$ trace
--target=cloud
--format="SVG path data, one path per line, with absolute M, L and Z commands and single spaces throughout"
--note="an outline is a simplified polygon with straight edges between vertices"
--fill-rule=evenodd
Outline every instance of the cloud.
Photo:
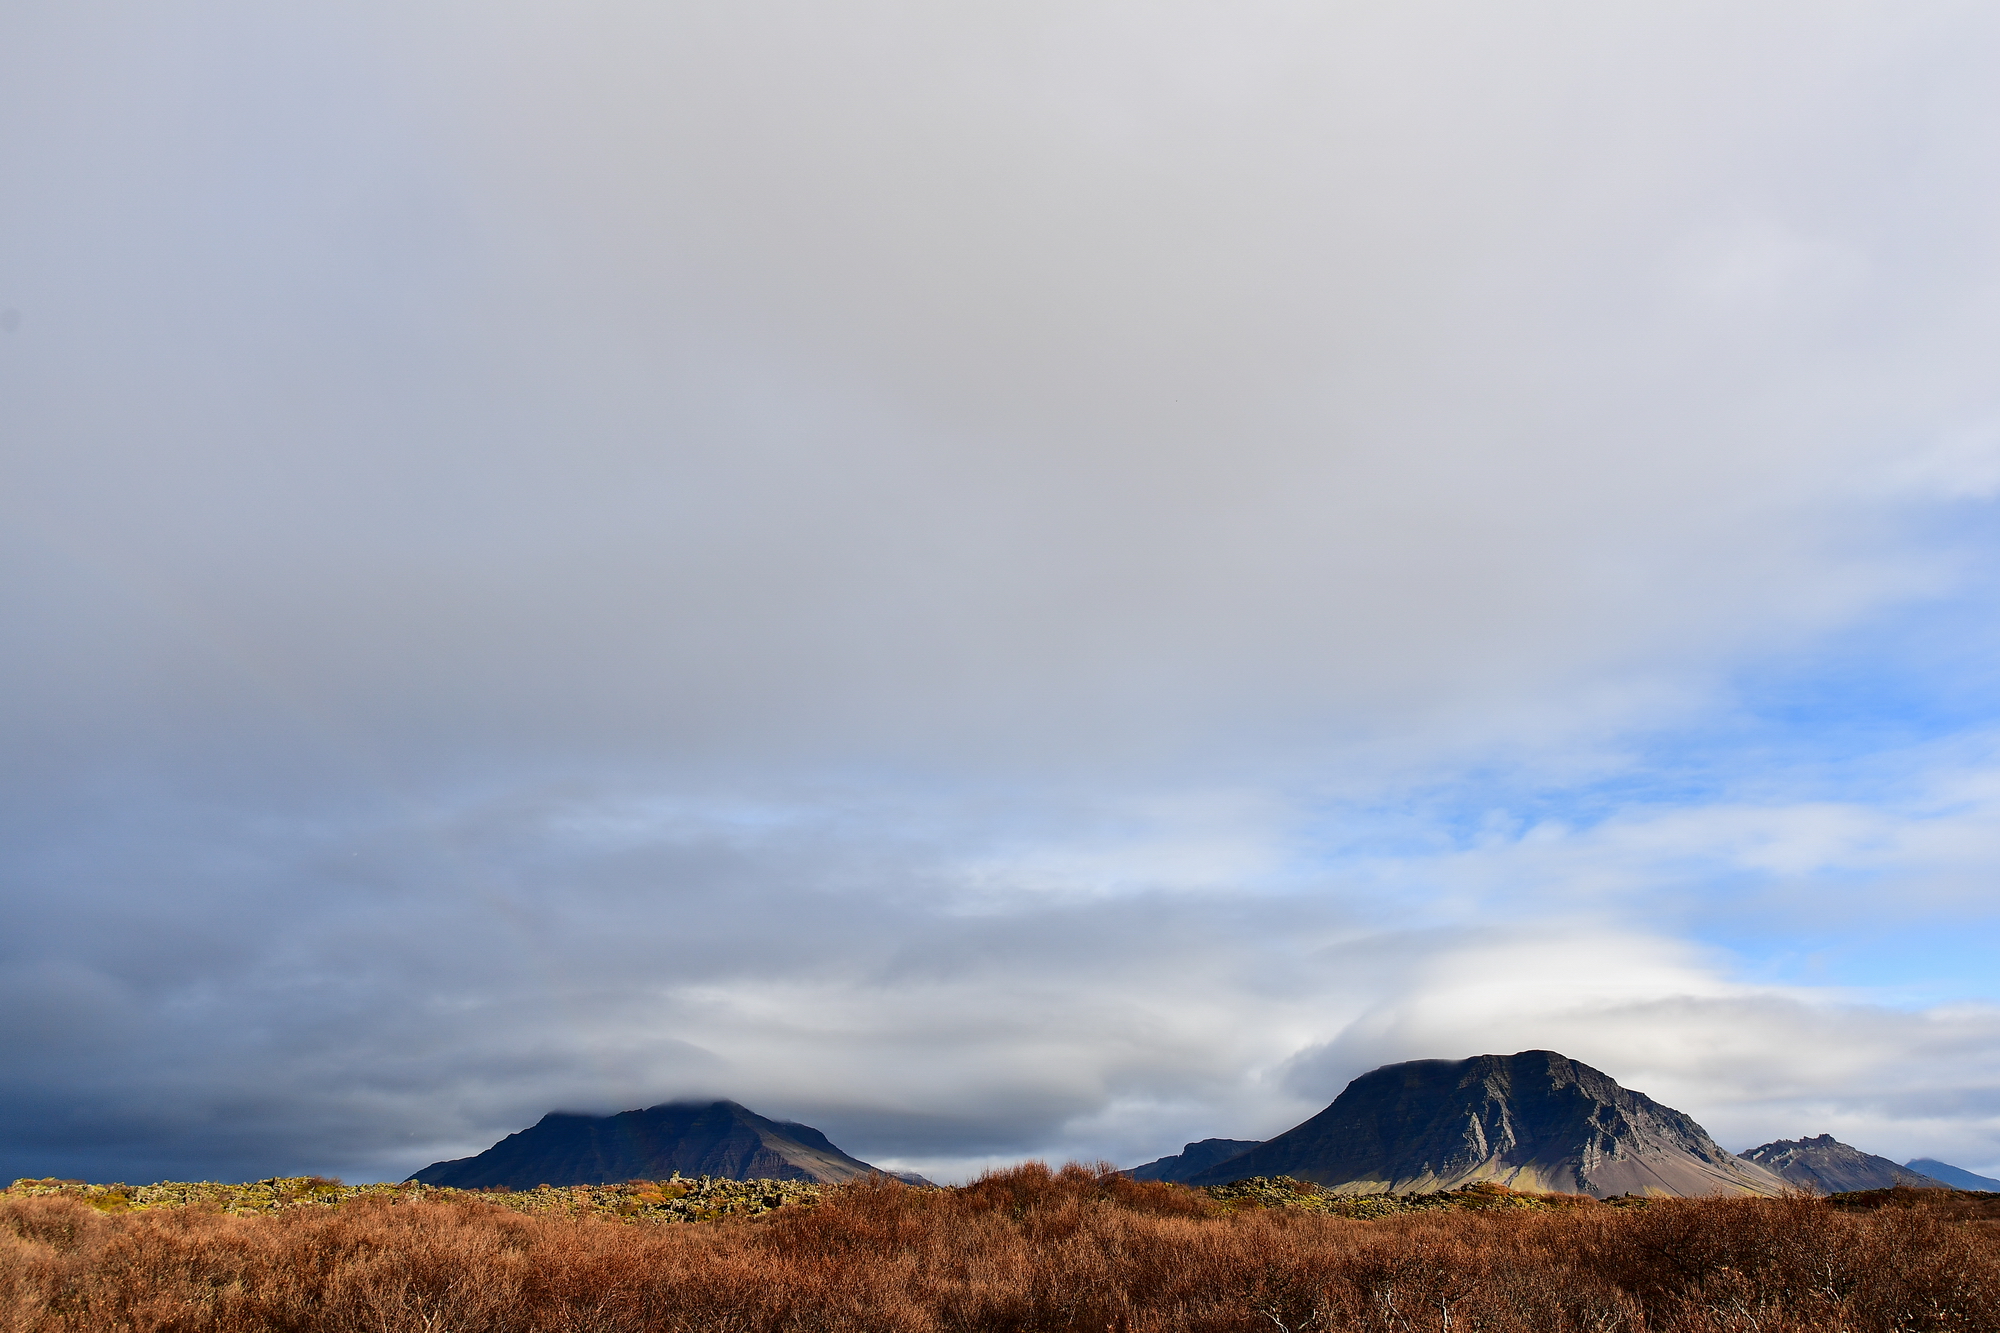
M 1180 859 L 1192 798 L 1120 811 L 1122 827 L 1057 825 L 1078 806 L 1057 801 L 996 838 L 991 808 L 889 790 L 862 819 L 830 818 L 819 802 L 747 812 L 736 803 L 567 792 L 436 810 L 416 828 L 397 810 L 310 832 L 276 828 L 203 887 L 164 894 L 165 920 L 134 914 L 159 871 L 101 860 L 70 902 L 18 937 L 9 1011 L 39 1020 L 9 1030 L 16 1169 L 96 1171 L 127 1160 L 164 1171 L 254 1175 L 292 1166 L 391 1177 L 481 1147 L 554 1107 L 606 1111 L 678 1096 L 724 1095 L 820 1126 L 863 1157 L 952 1176 L 1025 1154 L 1138 1161 L 1207 1135 L 1265 1137 L 1317 1110 L 1352 1074 L 1391 1060 L 1543 1046 L 1561 1049 L 1696 1115 L 1732 1143 L 1832 1129 L 1909 1156 L 1944 1144 L 1983 1163 L 1995 1147 L 1990 1005 L 1903 1007 L 1857 990 L 1741 979 L 1723 951 L 1683 942 L 1646 919 L 1659 893 L 1639 882 L 1661 857 L 1658 841 L 1610 832 L 1564 863 L 1532 834 L 1397 862 L 1409 884 L 1383 887 L 1378 863 L 1338 860 L 1307 871 L 1267 809 L 1211 801 L 1210 824 L 1264 850 L 1261 861 Z M 1541 881 L 1540 891 L 1457 892 L 1478 855 L 1494 877 Z M 313 891 L 272 903 L 266 884 L 307 886 Z M 130 854 L 159 859 L 162 841 L 147 837 Z M 1593 889 L 1630 884 L 1623 902 Z
M 1500 936 L 1431 958 L 1334 1041 L 1300 1052 L 1287 1074 L 1302 1093 L 1328 1097 L 1352 1075 L 1419 1051 L 1465 1054 L 1536 1047 L 1562 1050 L 1673 1106 L 1692 1110 L 1724 1146 L 1740 1151 L 1768 1140 L 1827 1132 L 1898 1160 L 1937 1151 L 1990 1159 L 2000 1124 L 2000 1071 L 1989 1058 L 2000 1015 L 1991 1003 L 1944 1006 L 1914 1012 L 1796 989 L 1727 984 L 1712 967 L 1662 967 L 1662 942 L 1642 937 L 1519 940 Z
M 1021 4 L 982 13 L 899 4 L 377 6 L 306 16 L 219 0 L 136 17 L 115 35 L 78 10 L 24 6 L 0 21 L 0 305 L 20 313 L 0 334 L 0 734 L 12 1169 L 82 1173 L 403 1172 L 564 1107 L 713 1092 L 822 1125 L 849 1149 L 947 1173 L 1029 1152 L 1143 1159 L 1205 1134 L 1272 1133 L 1368 1060 L 1555 1044 L 1744 1135 L 1838 1126 L 1994 1160 L 1978 970 L 1820 964 L 1897 929 L 1985 939 L 1990 797 L 1992 567 L 1994 288 L 1992 17 L 1976 7 L 1590 6 Z
M 71 152 L 38 155 L 25 215 L 50 294 L 12 422 L 23 464 L 15 502 L 66 596 L 36 666 L 63 681 L 106 647 L 77 628 L 108 617 L 140 676 L 177 696 L 211 680 L 365 747 L 516 731 L 549 744 L 782 750 L 1055 751 L 1235 737 L 1241 727 L 1477 727 L 1560 700 L 1624 719 L 1737 654 L 1792 642 L 1946 576 L 1898 522 L 1926 494 L 1956 494 L 1991 469 L 1947 445 L 1990 420 L 1984 207 L 1925 210 L 1860 186 L 1893 169 L 1916 196 L 1957 190 L 1983 121 L 1896 100 L 1970 22 L 1870 16 L 1792 56 L 1788 27 L 1747 24 L 1766 62 L 1725 55 L 1694 36 L 1729 18 L 1577 22 L 1565 32 L 1444 9 L 1331 16 L 1278 7 L 1228 22 L 1193 5 L 1146 25 L 1115 8 L 949 20 L 900 6 L 752 7 L 737 18 L 604 4 L 584 18 L 520 9 L 467 28 L 361 9 L 329 33 L 222 6 L 164 20 L 165 56 L 72 42 L 73 76 L 114 101 L 86 122 L 76 92 L 44 112 Z M 1918 166 L 1835 150 L 1888 113 L 1931 146 Z M 149 218 L 142 232 L 67 227 L 87 211 Z M 1754 316 L 1714 293 L 1760 291 Z

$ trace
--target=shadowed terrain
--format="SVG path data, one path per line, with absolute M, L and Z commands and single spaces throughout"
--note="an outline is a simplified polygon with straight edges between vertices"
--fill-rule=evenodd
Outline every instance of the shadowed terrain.
M 1138 1180 L 1185 1181 L 1211 1167 L 1220 1165 L 1260 1145 L 1260 1141 L 1248 1141 L 1217 1138 L 1210 1138 L 1186 1144 L 1180 1154 L 1164 1157 L 1129 1170 L 1127 1174 Z
M 1430 1060 L 1392 1064 L 1357 1077 L 1325 1111 L 1249 1152 L 1194 1174 L 1189 1183 L 1211 1185 L 1251 1176 L 1290 1176 L 1354 1194 L 1444 1191 L 1473 1181 L 1493 1181 L 1520 1189 L 1585 1194 L 1600 1198 L 1630 1193 L 1647 1195 L 1778 1194 L 1786 1185 L 1774 1172 L 1726 1152 L 1690 1117 L 1617 1084 L 1608 1075 L 1554 1052 L 1537 1050 L 1456 1061 Z
M 842 1152 L 819 1131 L 803 1124 L 771 1121 L 732 1101 L 669 1103 L 604 1117 L 556 1112 L 473 1157 L 435 1163 L 408 1177 L 413 1182 L 470 1189 L 493 1187 L 528 1189 L 540 1185 L 583 1185 L 687 1175 L 743 1180 L 762 1179 L 837 1182 L 880 1173 L 876 1168 Z

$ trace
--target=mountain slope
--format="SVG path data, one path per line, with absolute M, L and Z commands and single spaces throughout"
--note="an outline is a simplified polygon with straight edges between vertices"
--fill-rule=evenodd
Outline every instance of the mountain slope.
M 1816 1137 L 1773 1141 L 1742 1153 L 1743 1159 L 1759 1163 L 1782 1177 L 1791 1186 L 1825 1194 L 1887 1188 L 1900 1184 L 1928 1188 L 1950 1188 L 1945 1182 L 1837 1141 L 1828 1133 Z
M 1212 1166 L 1216 1166 L 1260 1145 L 1260 1141 L 1244 1141 L 1216 1138 L 1185 1144 L 1182 1154 L 1165 1157 L 1129 1170 L 1125 1174 L 1138 1180 L 1183 1181 Z
M 1906 1163 L 1907 1167 L 1960 1190 L 1980 1192 L 2000 1192 L 2000 1181 L 1934 1159 L 1920 1158 Z
M 836 1182 L 882 1172 L 840 1151 L 818 1130 L 801 1124 L 771 1121 L 732 1101 L 672 1103 L 602 1117 L 556 1112 L 473 1157 L 435 1163 L 408 1177 L 413 1182 L 467 1188 L 614 1183 L 628 1180 L 707 1175 L 742 1180 L 764 1178 Z
M 1488 1179 L 1519 1189 L 1613 1195 L 1778 1194 L 1785 1186 L 1779 1176 L 1722 1150 L 1692 1118 L 1619 1085 L 1602 1072 L 1547 1050 L 1457 1060 L 1424 1060 L 1386 1066 L 1356 1078 L 1325 1111 L 1245 1154 L 1199 1172 L 1188 1181 L 1199 1186 L 1255 1176 L 1292 1175 L 1349 1193 L 1437 1191 Z

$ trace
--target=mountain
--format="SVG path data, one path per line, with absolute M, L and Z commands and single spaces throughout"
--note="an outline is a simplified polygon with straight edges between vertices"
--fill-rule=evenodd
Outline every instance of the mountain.
M 1260 1145 L 1260 1141 L 1244 1141 L 1216 1138 L 1186 1144 L 1181 1154 L 1165 1157 L 1129 1170 L 1124 1174 L 1139 1180 L 1182 1181 L 1207 1168 L 1224 1162 Z
M 1928 1188 L 1950 1188 L 1943 1181 L 1839 1142 L 1828 1133 L 1816 1137 L 1773 1141 L 1742 1153 L 1743 1159 L 1759 1163 L 1782 1177 L 1791 1186 L 1824 1194 L 1887 1188 L 1900 1185 Z
M 1960 1190 L 1991 1192 L 2000 1192 L 2000 1180 L 1987 1177 L 1930 1158 L 1919 1158 L 1906 1163 L 1907 1167 Z
M 1356 1078 L 1328 1108 L 1293 1129 L 1237 1157 L 1195 1173 L 1188 1184 L 1217 1184 L 1248 1177 L 1289 1175 L 1351 1193 L 1439 1191 L 1482 1179 L 1525 1190 L 1613 1195 L 1778 1194 L 1786 1185 L 1774 1172 L 1726 1153 L 1692 1118 L 1623 1087 L 1601 1072 L 1549 1050 L 1455 1060 L 1427 1060 L 1388 1065 Z
M 668 1103 L 603 1117 L 555 1112 L 476 1156 L 435 1163 L 409 1176 L 410 1181 L 463 1188 L 499 1187 L 525 1189 L 537 1186 L 610 1183 L 684 1175 L 709 1175 L 741 1180 L 763 1178 L 836 1182 L 884 1172 L 839 1150 L 820 1131 L 801 1124 L 769 1120 L 730 1100 L 707 1103 Z

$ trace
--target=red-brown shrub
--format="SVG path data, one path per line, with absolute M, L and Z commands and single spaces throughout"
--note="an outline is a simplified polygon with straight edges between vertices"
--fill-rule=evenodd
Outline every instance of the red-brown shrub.
M 916 1190 L 889 1181 L 844 1186 L 816 1207 L 787 1207 L 760 1219 L 672 1225 L 514 1212 L 477 1198 L 369 1200 L 238 1217 L 186 1206 L 106 1215 L 65 1197 L 0 1200 L 0 1330 L 11 1333 L 129 1330 L 133 1333 L 402 1333 L 805 1333 L 1024 1333 L 1083 1329 L 1146 1333 L 1298 1333 L 1321 1331 L 1764 1333 L 2000 1333 L 2000 1258 L 1992 1225 L 1922 1200 L 1855 1213 L 1818 1199 L 1659 1201 L 1643 1207 L 1433 1209 L 1369 1223 L 1287 1209 L 1224 1210 L 1197 1190 L 1123 1178 L 1108 1169 L 1027 1165 L 955 1190 Z

